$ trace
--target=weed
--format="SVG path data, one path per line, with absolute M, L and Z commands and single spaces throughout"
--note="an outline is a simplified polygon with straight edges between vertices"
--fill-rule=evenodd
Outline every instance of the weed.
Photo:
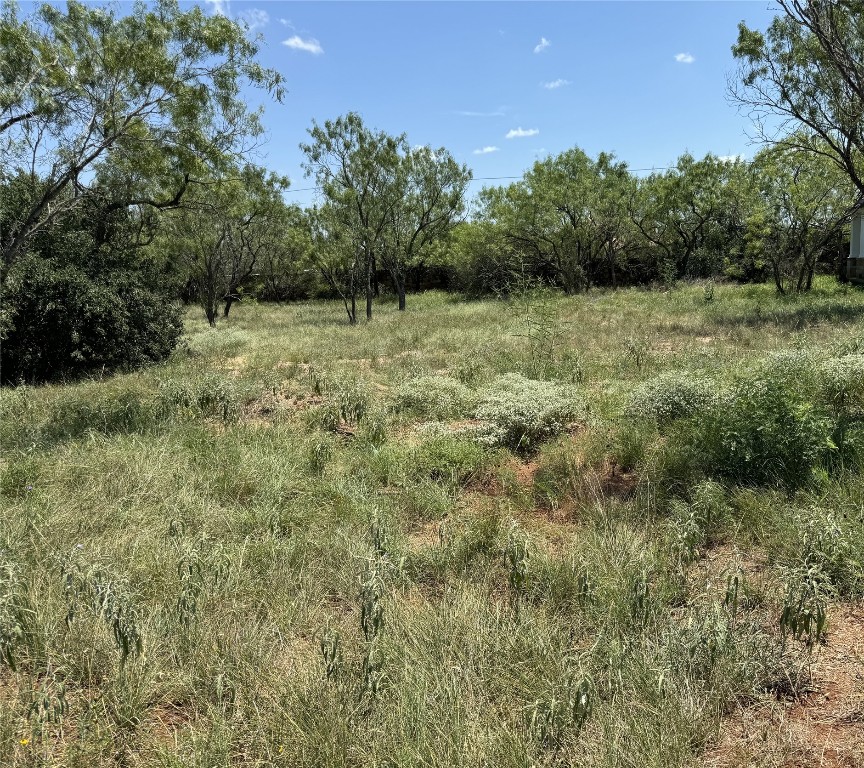
M 476 418 L 488 424 L 481 436 L 484 442 L 491 445 L 499 444 L 521 453 L 528 453 L 535 450 L 543 441 L 561 433 L 568 424 L 584 413 L 585 409 L 579 397 L 569 388 L 564 385 L 527 379 L 517 374 L 507 374 L 493 381 L 480 392 L 479 403 L 474 412 Z
M 648 361 L 650 353 L 650 348 L 647 338 L 632 336 L 627 338 L 625 345 L 624 358 L 628 361 L 633 364 L 636 369 L 641 371 Z
M 527 538 L 516 523 L 512 523 L 508 534 L 504 552 L 504 564 L 513 601 L 518 610 L 519 601 L 527 591 L 528 585 L 528 570 L 529 554 Z
M 17 566 L 4 557 L 0 565 L 0 664 L 5 664 L 13 671 L 17 671 L 17 661 L 19 654 L 24 648 L 33 623 L 33 612 L 27 600 L 24 584 Z M 4 554 L 0 549 L 0 557 Z
M 662 425 L 677 419 L 698 415 L 706 410 L 714 407 L 718 398 L 718 387 L 716 383 L 700 377 L 678 372 L 662 374 L 637 387 L 631 395 L 624 413 L 632 417 L 652 418 Z
M 424 376 L 406 381 L 396 389 L 394 401 L 397 409 L 425 418 L 441 420 L 456 418 L 468 412 L 474 398 L 468 387 L 458 381 L 445 377 L 432 377 Z
M 141 630 L 141 613 L 135 596 L 125 581 L 114 576 L 108 571 L 85 561 L 77 547 L 64 564 L 61 571 L 67 603 L 66 625 L 71 627 L 82 606 L 110 627 L 118 651 L 120 668 L 124 667 L 128 659 L 141 656 L 144 650 L 144 640 Z
M 333 629 L 328 621 L 327 625 L 320 635 L 319 646 L 323 660 L 325 669 L 325 679 L 329 680 L 338 680 L 343 671 L 344 662 L 343 657 L 341 636 L 339 632 Z

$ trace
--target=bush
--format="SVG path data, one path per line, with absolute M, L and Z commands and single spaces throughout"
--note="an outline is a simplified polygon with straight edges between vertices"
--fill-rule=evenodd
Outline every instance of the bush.
M 146 257 L 138 243 L 142 224 L 125 209 L 107 210 L 90 200 L 61 222 L 48 228 L 31 242 L 31 250 L 10 264 L 2 286 L 3 298 L 0 316 L 0 379 L 1 383 L 40 382 L 78 377 L 89 374 L 131 370 L 166 358 L 174 348 L 182 331 L 181 308 L 168 298 L 169 284 L 163 269 Z M 9 185 L 0 187 L 0 230 L 14 217 L 21 199 Z
M 3 314 L 0 325 L 2 383 L 39 382 L 77 377 L 85 374 L 130 370 L 165 359 L 171 353 L 182 331 L 181 309 L 147 288 L 135 274 L 118 275 L 96 282 L 74 265 L 60 266 L 32 255 L 18 263 L 4 287 Z
M 691 417 L 670 438 L 666 450 L 678 454 L 681 461 L 674 461 L 668 465 L 683 473 L 686 465 L 700 469 L 705 475 L 730 479 L 737 482 L 760 484 L 777 481 L 787 487 L 795 487 L 808 483 L 814 469 L 827 460 L 836 447 L 833 442 L 834 422 L 790 383 L 756 374 L 737 382 L 729 393 L 703 415 Z
M 542 442 L 562 432 L 568 423 L 584 412 L 584 406 L 569 386 L 550 382 L 533 380 L 511 373 L 498 378 L 481 391 L 474 416 L 487 424 L 480 437 L 482 441 L 490 445 L 501 445 L 522 453 L 533 451 Z
M 821 393 L 825 400 L 837 410 L 841 411 L 851 406 L 864 406 L 864 354 L 858 353 L 830 359 L 823 362 L 819 369 L 819 381 Z
M 399 386 L 395 395 L 395 404 L 397 409 L 428 418 L 442 420 L 458 417 L 465 414 L 473 399 L 472 391 L 463 384 L 448 377 L 438 377 L 425 376 L 408 380 Z
M 798 514 L 799 541 L 803 544 L 800 556 L 800 565 L 806 569 L 817 568 L 822 572 L 841 595 L 854 597 L 860 594 L 864 579 L 864 571 L 860 557 L 861 553 L 857 551 L 852 538 L 844 526 L 845 520 L 831 511 L 816 507 Z
M 644 383 L 634 390 L 625 409 L 625 414 L 629 416 L 651 418 L 661 424 L 677 419 L 696 415 L 713 406 L 717 399 L 716 385 L 704 379 L 685 373 L 676 372 L 663 374 Z

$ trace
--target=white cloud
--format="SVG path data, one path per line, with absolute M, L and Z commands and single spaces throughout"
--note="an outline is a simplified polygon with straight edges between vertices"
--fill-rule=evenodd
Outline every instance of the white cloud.
M 499 148 L 495 146 L 487 146 L 480 149 L 475 149 L 473 152 L 474 155 L 483 155 L 493 153 L 499 151 Z
M 547 82 L 542 84 L 545 89 L 555 89 L 571 84 L 567 79 L 560 78 L 553 81 Z
M 542 36 L 540 42 L 533 48 L 535 55 L 540 53 L 551 45 L 550 41 Z
M 512 129 L 506 134 L 505 138 L 508 139 L 529 137 L 539 134 L 539 129 L 524 129 L 520 127 L 516 129 Z
M 287 27 L 291 27 L 293 28 L 291 23 L 290 20 L 283 18 L 279 18 L 279 23 Z
M 215 15 L 230 16 L 230 5 L 229 0 L 205 0 L 206 3 L 213 6 L 213 14 Z
M 270 22 L 269 14 L 265 10 L 254 8 L 238 14 L 238 18 L 247 23 L 250 31 L 263 28 Z
M 282 44 L 293 49 L 307 52 L 315 55 L 319 55 L 324 53 L 323 49 L 317 39 L 311 38 L 305 40 L 298 35 L 294 35 L 290 39 L 284 40 Z
M 691 54 L 682 52 L 675 55 L 676 62 L 687 64 L 691 64 L 695 61 L 695 57 Z

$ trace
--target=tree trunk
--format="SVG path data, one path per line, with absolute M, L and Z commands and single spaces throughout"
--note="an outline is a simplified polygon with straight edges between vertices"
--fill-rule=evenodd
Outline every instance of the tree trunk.
M 352 294 L 350 306 L 348 300 L 343 298 L 343 301 L 345 306 L 349 321 L 349 325 L 356 325 L 357 321 L 356 316 L 356 299 Z
M 223 318 L 228 318 L 231 307 L 233 303 L 238 298 L 234 295 L 230 293 L 225 296 L 225 302 L 223 310 Z
M 611 283 L 613 289 L 617 289 L 617 279 L 615 267 L 615 254 L 614 250 L 610 247 L 609 259 L 610 263 Z
M 406 307 L 406 298 L 405 279 L 403 275 L 396 278 L 398 298 L 398 311 L 405 311 Z
M 372 277 L 373 273 L 374 257 L 367 259 L 366 278 L 366 317 L 369 322 L 372 318 L 372 308 L 373 290 Z
M 772 261 L 772 269 L 776 287 L 778 292 L 782 295 L 786 295 L 786 291 L 783 285 L 782 277 L 778 261 L 775 257 Z

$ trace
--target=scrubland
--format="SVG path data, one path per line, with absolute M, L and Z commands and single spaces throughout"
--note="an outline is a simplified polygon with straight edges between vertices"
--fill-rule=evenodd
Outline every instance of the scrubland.
M 2 516 L 0 520 L 0 764 L 14 766 L 628 766 L 863 765 L 864 702 L 864 293 L 825 280 L 808 295 L 777 297 L 770 287 L 698 284 L 664 290 L 597 291 L 571 298 L 534 291 L 506 301 L 467 302 L 438 292 L 413 297 L 405 313 L 383 302 L 373 322 L 349 328 L 337 303 L 240 304 L 214 329 L 190 309 L 183 342 L 169 361 L 138 373 L 72 384 L 2 389 Z

